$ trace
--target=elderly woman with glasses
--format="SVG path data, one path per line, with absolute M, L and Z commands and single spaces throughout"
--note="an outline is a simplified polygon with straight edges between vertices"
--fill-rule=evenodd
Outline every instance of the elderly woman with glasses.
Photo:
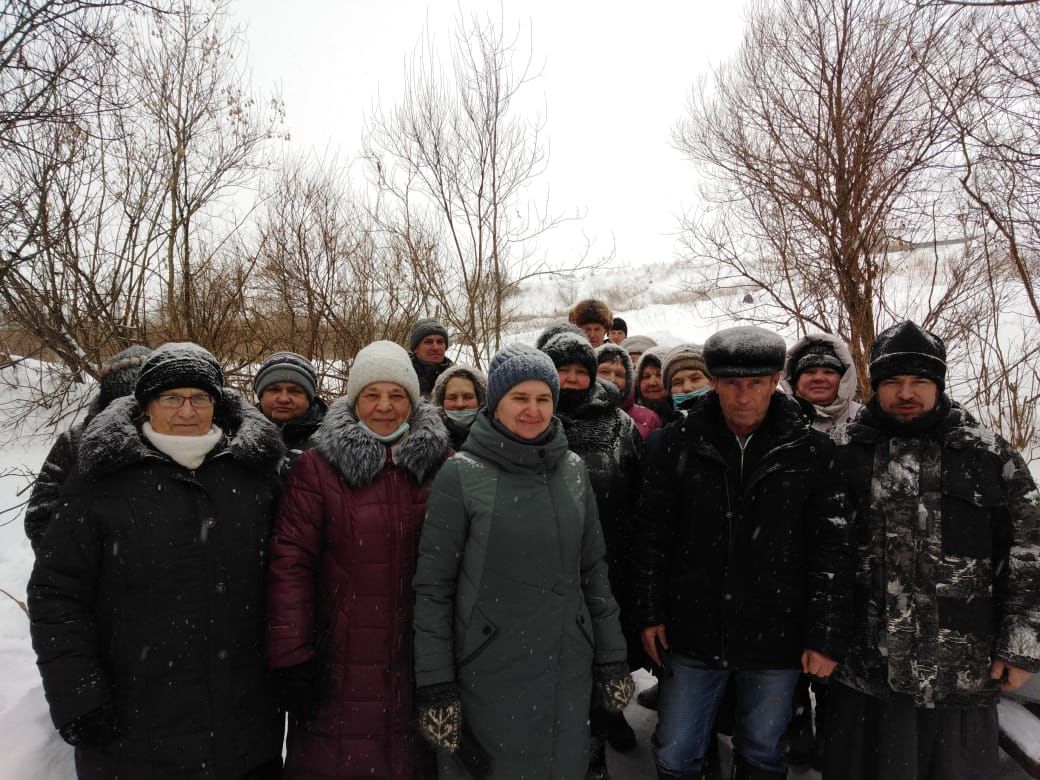
M 64 739 L 76 747 L 76 770 L 79 778 L 279 778 L 281 769 L 282 720 L 267 675 L 263 647 L 266 542 L 273 519 L 283 445 L 278 430 L 236 392 L 224 388 L 220 366 L 211 354 L 194 344 L 167 344 L 152 353 L 141 367 L 134 394 L 117 400 L 91 420 L 81 436 L 78 458 L 40 543 L 28 590 L 32 637 L 53 722 Z

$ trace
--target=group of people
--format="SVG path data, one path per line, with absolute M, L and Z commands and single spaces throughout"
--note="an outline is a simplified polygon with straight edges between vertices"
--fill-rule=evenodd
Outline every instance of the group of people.
M 32 638 L 54 725 L 74 751 L 80 778 L 607 778 L 606 743 L 625 751 L 637 743 L 623 712 L 634 692 L 631 669 L 651 667 L 660 683 L 641 700 L 659 711 L 652 747 L 659 778 L 709 778 L 717 729 L 733 733 L 733 778 L 784 778 L 785 746 L 800 723 L 812 733 L 811 681 L 820 764 L 825 778 L 892 780 L 993 777 L 997 766 L 996 698 L 1040 669 L 1040 495 L 1020 455 L 945 395 L 946 355 L 942 340 L 908 320 L 881 333 L 870 352 L 871 398 L 859 406 L 857 373 L 847 347 L 833 335 L 813 333 L 787 348 L 780 336 L 758 327 L 727 328 L 705 341 L 664 350 L 590 298 L 528 345 L 511 343 L 492 357 L 486 372 L 448 360 L 449 332 L 437 319 L 416 322 L 406 345 L 375 341 L 353 357 L 343 398 L 326 403 L 312 362 L 289 351 L 269 356 L 254 377 L 255 405 L 226 386 L 218 359 L 194 343 L 130 348 L 108 360 L 86 419 L 58 438 L 36 482 L 24 523 L 37 558 L 28 588 Z M 732 725 L 719 715 L 732 699 Z

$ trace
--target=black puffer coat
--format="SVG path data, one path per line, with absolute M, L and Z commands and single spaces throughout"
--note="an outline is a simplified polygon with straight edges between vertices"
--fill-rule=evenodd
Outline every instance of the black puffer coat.
M 108 703 L 113 706 L 122 734 L 107 746 L 77 750 L 79 778 L 235 778 L 281 755 L 282 723 L 269 686 L 263 649 L 266 544 L 276 505 L 277 470 L 284 450 L 276 428 L 232 391 L 225 390 L 214 418 L 227 435 L 194 472 L 184 468 L 150 446 L 139 430 L 140 407 L 132 397 L 120 398 L 98 415 L 82 434 L 77 465 L 62 490 L 60 503 L 43 538 L 28 588 L 32 638 L 53 721 L 60 728 Z
M 650 442 L 644 466 L 636 542 L 638 614 L 642 626 L 665 625 L 670 646 L 714 665 L 741 668 L 789 668 L 799 666 L 802 650 L 811 648 L 841 662 L 849 641 L 853 554 L 849 542 L 847 512 L 833 444 L 824 434 L 811 430 L 794 402 L 783 394 L 774 393 L 765 422 L 750 438 L 743 462 L 736 438 L 725 426 L 717 394 L 711 392 L 695 400 L 684 420 L 665 427 Z
M 570 412 L 557 410 L 570 449 L 584 459 L 595 498 L 607 551 L 606 558 L 612 591 L 621 608 L 622 623 L 630 646 L 630 664 L 642 664 L 642 657 L 633 619 L 634 600 L 630 553 L 635 534 L 633 525 L 640 482 L 643 441 L 632 419 L 619 408 L 620 396 L 615 387 L 597 378 L 591 383 L 588 399 Z

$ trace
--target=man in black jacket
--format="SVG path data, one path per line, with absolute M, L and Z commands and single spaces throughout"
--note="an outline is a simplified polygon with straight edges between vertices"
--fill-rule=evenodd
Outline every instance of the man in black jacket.
M 857 573 L 853 614 L 855 631 L 846 663 L 836 674 L 828 700 L 824 777 L 845 780 L 901 780 L 990 778 L 998 776 L 998 728 L 995 704 L 1001 691 L 1019 687 L 1040 664 L 1040 494 L 1022 458 L 1000 437 L 980 425 L 945 395 L 946 353 L 942 340 L 908 320 L 881 332 L 871 349 L 870 378 L 875 394 L 852 424 L 835 432 L 839 459 L 848 478 L 857 547 Z
M 306 358 L 296 353 L 283 351 L 272 354 L 262 364 L 254 379 L 254 391 L 258 401 L 257 408 L 279 428 L 286 448 L 286 467 L 302 452 L 311 447 L 310 438 L 323 421 L 328 408 L 327 402 L 317 394 L 318 386 L 317 373 L 313 364 Z
M 436 319 L 429 318 L 417 321 L 409 333 L 408 346 L 413 367 L 419 379 L 421 397 L 429 399 L 437 379 L 446 370 L 454 364 L 446 355 L 446 351 L 449 344 L 448 332 L 444 325 Z
M 826 678 L 842 659 L 848 642 L 852 565 L 847 513 L 832 442 L 808 426 L 795 402 L 776 390 L 785 356 L 784 340 L 758 327 L 737 327 L 715 333 L 703 346 L 713 390 L 693 403 L 685 420 L 666 427 L 649 448 L 637 521 L 637 608 L 645 649 L 660 666 L 662 649 L 670 658 L 672 676 L 663 676 L 654 746 L 660 778 L 699 778 L 722 693 L 731 674 L 737 683 L 734 778 L 781 778 L 785 773 L 780 741 L 792 713 L 792 693 L 800 671 Z

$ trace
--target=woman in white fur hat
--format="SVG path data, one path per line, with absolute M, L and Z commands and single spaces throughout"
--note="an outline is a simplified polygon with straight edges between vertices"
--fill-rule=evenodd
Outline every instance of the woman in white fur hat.
M 419 382 L 406 350 L 390 341 L 378 341 L 365 347 L 356 356 L 349 375 L 346 396 L 333 403 L 316 435 L 316 447 L 300 455 L 291 469 L 270 547 L 267 648 L 284 708 L 290 713 L 285 778 L 328 778 L 349 777 L 412 778 L 432 773 L 430 750 L 419 742 L 412 721 L 412 583 L 418 539 L 431 480 L 450 452 L 449 436 L 435 407 L 420 399 Z

